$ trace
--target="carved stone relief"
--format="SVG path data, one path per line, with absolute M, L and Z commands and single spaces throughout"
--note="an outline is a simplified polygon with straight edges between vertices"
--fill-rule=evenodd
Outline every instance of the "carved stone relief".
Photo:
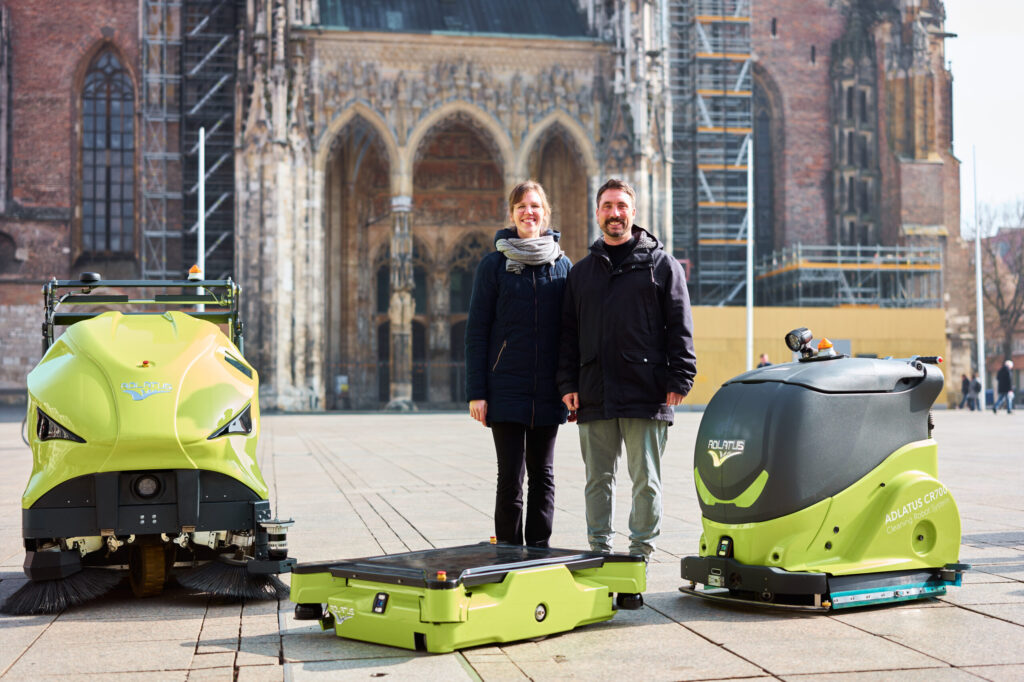
M 490 68 L 477 66 L 466 58 L 444 59 L 416 68 L 395 69 L 329 48 L 318 49 L 311 72 L 317 82 L 310 83 L 312 92 L 316 93 L 314 130 L 316 136 L 321 135 L 332 120 L 354 102 L 360 101 L 381 114 L 400 145 L 405 143 L 416 123 L 436 108 L 453 101 L 469 102 L 491 114 L 504 128 L 514 142 L 521 141 L 532 124 L 554 110 L 561 110 L 578 120 L 584 128 L 594 134 L 595 93 L 592 74 L 557 64 L 531 72 L 519 69 L 497 76 Z

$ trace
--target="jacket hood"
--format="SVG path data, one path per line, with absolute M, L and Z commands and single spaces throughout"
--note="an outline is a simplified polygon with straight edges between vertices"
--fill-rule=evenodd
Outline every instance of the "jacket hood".
M 645 229 L 634 224 L 631 229 L 632 235 L 637 241 L 633 251 L 640 250 L 654 251 L 658 249 L 664 250 L 664 244 L 651 233 Z M 591 245 L 590 250 L 602 255 L 606 255 L 605 244 L 602 235 Z
M 497 240 L 504 239 L 518 238 L 518 234 L 516 228 L 514 226 L 498 229 L 493 240 L 496 246 Z M 560 240 L 560 233 L 552 228 L 548 227 L 541 234 L 541 236 L 552 235 L 556 243 Z

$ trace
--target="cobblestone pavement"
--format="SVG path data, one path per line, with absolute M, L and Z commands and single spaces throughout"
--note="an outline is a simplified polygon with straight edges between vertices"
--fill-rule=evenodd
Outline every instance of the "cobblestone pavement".
M 962 561 L 973 565 L 963 586 L 938 599 L 824 615 L 770 613 L 718 606 L 679 594 L 679 558 L 695 552 L 700 532 L 692 474 L 693 449 L 700 413 L 682 412 L 670 433 L 664 468 L 666 518 L 642 610 L 620 612 L 610 621 L 540 640 L 433 655 L 344 640 L 293 618 L 291 602 L 232 604 L 193 595 L 170 584 L 162 596 L 136 601 L 124 585 L 99 601 L 52 616 L 0 617 L 0 677 L 6 679 L 121 680 L 485 679 L 804 680 L 1024 680 L 1024 415 L 938 411 L 935 415 L 941 478 L 954 495 L 963 519 Z M 259 457 L 279 514 L 297 519 L 289 538 L 291 554 L 303 561 L 338 559 L 478 542 L 490 537 L 495 468 L 489 432 L 462 413 L 275 415 L 265 417 Z M 30 454 L 19 438 L 20 416 L 9 411 L 0 416 L 0 599 L 21 586 L 20 496 L 31 466 Z M 557 502 L 553 546 L 585 547 L 581 462 L 574 424 L 560 433 L 556 459 Z M 619 482 L 616 528 L 625 529 L 629 506 L 629 479 Z M 615 549 L 625 551 L 628 539 L 620 535 Z

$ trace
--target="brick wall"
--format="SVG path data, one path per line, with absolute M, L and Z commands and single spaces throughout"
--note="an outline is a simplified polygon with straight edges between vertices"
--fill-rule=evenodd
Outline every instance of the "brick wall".
M 753 4 L 752 31 L 753 48 L 760 66 L 780 89 L 783 111 L 785 148 L 781 150 L 782 177 L 775 180 L 783 188 L 777 195 L 784 204 L 774 208 L 784 216 L 780 222 L 785 234 L 776 236 L 776 244 L 791 244 L 799 241 L 809 244 L 830 243 L 832 144 L 829 65 L 831 45 L 842 33 L 844 21 L 839 9 L 825 0 L 790 1 L 782 0 L 760 0 Z M 774 18 L 776 35 L 770 34 Z
M 41 287 L 46 279 L 77 277 L 78 267 L 72 260 L 71 227 L 73 223 L 78 189 L 76 124 L 80 120 L 79 103 L 82 78 L 93 56 L 105 45 L 113 45 L 132 77 L 137 97 L 139 92 L 138 0 L 78 0 L 57 5 L 47 2 L 8 2 L 8 86 L 10 93 L 8 159 L 10 165 L 9 194 L 0 215 L 0 231 L 14 241 L 15 257 L 4 260 L 0 278 L 0 400 L 11 400 L 11 392 L 23 389 L 27 373 L 40 357 Z
M 78 119 L 77 106 L 81 77 L 88 65 L 88 60 L 104 42 L 113 44 L 123 55 L 138 90 L 138 1 L 133 0 L 79 1 L 61 4 L 58 12 L 49 2 L 13 2 L 10 7 L 12 120 L 11 151 L 12 198 L 23 206 L 69 208 L 73 200 L 72 163 L 72 125 Z
M 0 354 L 0 404 L 22 403 L 27 371 L 37 363 L 41 356 L 41 337 L 42 307 L 41 303 L 36 305 L 0 305 L 0 346 L 3 350 Z

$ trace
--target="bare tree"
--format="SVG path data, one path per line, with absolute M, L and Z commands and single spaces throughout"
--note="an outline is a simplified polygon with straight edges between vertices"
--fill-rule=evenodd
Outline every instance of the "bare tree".
M 999 211 L 986 207 L 982 210 L 980 220 L 983 238 L 986 234 L 992 235 L 982 240 L 982 283 L 984 300 L 989 313 L 985 318 L 991 318 L 998 328 L 1004 358 L 1012 357 L 1014 336 L 1024 319 L 1024 199 L 1018 199 L 1016 205 Z

